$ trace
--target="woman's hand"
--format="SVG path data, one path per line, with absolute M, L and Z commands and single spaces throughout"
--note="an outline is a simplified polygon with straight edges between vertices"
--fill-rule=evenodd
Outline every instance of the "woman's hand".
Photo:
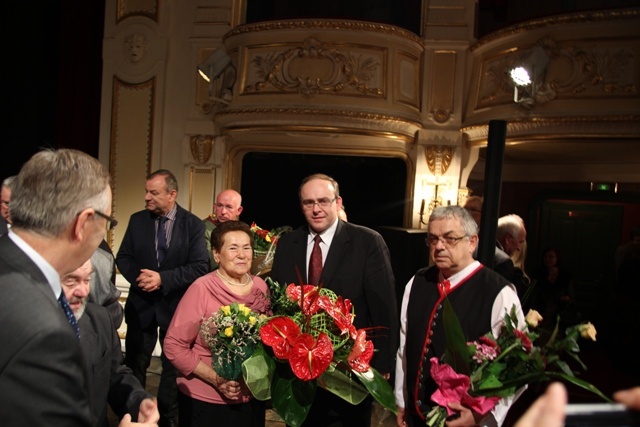
M 229 399 L 234 400 L 240 399 L 243 395 L 243 392 L 241 383 L 237 381 L 228 380 L 215 373 L 214 387 L 218 390 L 218 392 Z

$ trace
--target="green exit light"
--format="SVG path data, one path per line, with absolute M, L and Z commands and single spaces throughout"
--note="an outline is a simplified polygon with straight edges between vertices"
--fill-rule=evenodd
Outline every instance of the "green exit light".
M 591 182 L 591 191 L 597 191 L 610 192 L 617 193 L 617 183 L 601 183 Z

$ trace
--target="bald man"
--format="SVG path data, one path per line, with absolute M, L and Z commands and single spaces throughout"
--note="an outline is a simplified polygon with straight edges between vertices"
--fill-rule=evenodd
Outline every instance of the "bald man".
M 214 271 L 218 266 L 213 258 L 210 240 L 212 231 L 221 223 L 232 220 L 237 221 L 243 209 L 242 205 L 242 196 L 237 191 L 230 189 L 226 189 L 219 193 L 213 206 L 213 213 L 203 220 L 205 227 L 205 237 L 210 263 L 210 271 Z

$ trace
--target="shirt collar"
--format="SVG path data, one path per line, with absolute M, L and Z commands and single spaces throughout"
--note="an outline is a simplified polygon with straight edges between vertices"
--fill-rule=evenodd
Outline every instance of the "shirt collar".
M 57 271 L 41 255 L 19 236 L 14 232 L 10 230 L 8 235 L 17 246 L 33 261 L 42 272 L 50 285 L 56 299 L 59 298 L 61 291 L 60 277 Z

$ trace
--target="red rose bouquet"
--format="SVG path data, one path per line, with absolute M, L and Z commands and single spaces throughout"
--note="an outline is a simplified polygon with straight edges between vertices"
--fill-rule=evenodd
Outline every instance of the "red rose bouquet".
M 243 377 L 252 394 L 259 400 L 271 399 L 273 409 L 291 426 L 299 426 L 306 417 L 314 398 L 316 388 L 320 386 L 353 404 L 359 404 L 369 393 L 385 407 L 395 412 L 396 408 L 391 386 L 369 363 L 374 353 L 373 343 L 367 339 L 366 330 L 357 330 L 352 323 L 354 316 L 351 302 L 326 289 L 310 285 L 299 285 L 291 284 L 285 287 L 267 278 L 270 287 L 273 315 L 260 328 L 261 345 L 249 359 L 243 363 Z

